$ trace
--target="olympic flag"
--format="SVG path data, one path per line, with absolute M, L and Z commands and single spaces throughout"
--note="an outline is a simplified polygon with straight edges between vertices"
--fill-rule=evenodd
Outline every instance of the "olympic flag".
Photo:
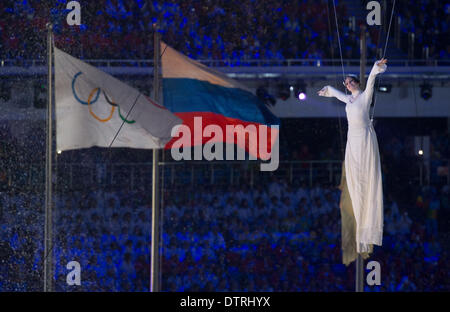
M 163 148 L 171 138 L 171 132 L 172 128 L 182 123 L 181 119 L 142 94 L 137 90 L 96 68 L 54 47 L 56 117 L 56 131 L 57 150 L 61 151 L 95 146 L 104 147 L 123 147 L 148 149 Z

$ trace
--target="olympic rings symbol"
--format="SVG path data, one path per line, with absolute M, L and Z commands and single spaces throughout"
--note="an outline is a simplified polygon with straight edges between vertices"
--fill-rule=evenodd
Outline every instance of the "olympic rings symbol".
M 99 89 L 100 88 L 96 88 L 92 90 L 88 98 L 88 101 L 87 101 L 89 109 L 90 114 L 97 120 L 101 122 L 105 122 L 109 121 L 112 117 L 115 110 L 115 106 L 112 106 L 112 108 L 110 114 L 106 119 L 102 119 L 97 116 L 92 110 L 91 105 L 91 100 L 96 91 L 97 93 L 97 97 L 98 99 Z
M 110 105 L 114 107 L 118 107 L 118 112 L 121 119 L 125 122 L 131 124 L 135 123 L 135 121 L 134 120 L 130 121 L 123 117 L 120 110 L 120 106 L 119 106 L 109 99 L 104 91 L 103 92 L 104 96 L 106 100 Z
M 102 92 L 106 100 L 112 107 L 111 111 L 108 117 L 103 119 L 97 116 L 92 110 L 92 105 L 98 101 L 99 96 L 102 91 L 100 88 L 94 88 L 90 93 L 88 97 L 87 101 L 84 101 L 79 98 L 75 90 L 75 84 L 78 77 L 83 74 L 80 70 L 74 77 L 72 81 L 72 90 L 74 97 L 80 104 L 84 105 L 88 105 L 90 114 L 97 120 L 101 122 L 105 122 L 109 121 L 112 117 L 117 106 L 118 108 L 119 117 L 125 122 L 129 124 L 135 123 L 135 120 L 128 120 L 121 114 L 120 110 L 120 106 L 112 100 L 108 98 L 105 91 Z M 93 98 L 95 94 L 95 98 Z

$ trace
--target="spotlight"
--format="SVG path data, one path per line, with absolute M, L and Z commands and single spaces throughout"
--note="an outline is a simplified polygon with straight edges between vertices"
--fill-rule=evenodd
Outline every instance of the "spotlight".
M 290 97 L 290 89 L 288 85 L 284 84 L 279 84 L 277 88 L 277 97 L 285 101 Z
M 276 103 L 276 99 L 271 95 L 270 95 L 265 87 L 259 86 L 256 91 L 256 95 L 264 104 L 270 106 L 268 105 L 274 106 Z
M 302 101 L 306 100 L 307 96 L 306 89 L 306 84 L 302 82 L 300 82 L 297 86 L 295 95 L 296 97 L 297 98 Z
M 388 84 L 380 84 L 378 88 L 378 92 L 385 93 L 390 93 L 392 89 L 392 85 Z
M 425 83 L 420 86 L 421 90 L 421 97 L 425 100 L 429 100 L 432 96 L 432 85 Z
M 418 153 L 421 157 L 423 154 L 423 150 L 421 149 L 419 149 Z

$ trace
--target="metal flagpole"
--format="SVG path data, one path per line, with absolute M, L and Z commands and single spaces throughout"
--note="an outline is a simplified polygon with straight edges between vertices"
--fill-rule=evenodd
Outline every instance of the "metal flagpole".
M 44 251 L 45 249 L 44 258 L 44 292 L 50 292 L 53 290 L 52 247 L 52 159 L 53 155 L 52 150 L 52 142 L 53 144 L 52 135 L 52 110 L 53 106 L 52 99 L 52 52 L 53 42 L 52 23 L 47 23 L 47 45 L 48 67 L 47 108 L 47 120 L 46 129 L 47 133 L 46 146 L 46 182 L 45 187 L 46 191 L 45 196 L 45 210 Z
M 155 148 L 153 151 L 152 197 L 152 223 L 151 246 L 151 265 L 150 288 L 151 292 L 160 292 L 159 277 L 159 224 L 159 154 L 159 150 Z M 158 104 L 159 100 L 159 71 L 160 49 L 160 35 L 158 31 L 159 29 L 157 23 L 154 26 L 154 62 L 153 66 L 154 70 L 153 89 L 154 99 Z
M 363 89 L 365 88 L 365 82 L 366 48 L 366 29 L 365 25 L 361 25 L 360 46 L 361 55 L 360 60 L 360 88 Z M 355 292 L 364 292 L 364 260 L 358 252 L 357 257 L 355 264 Z
M 365 81 L 366 61 L 367 57 L 366 56 L 366 27 L 365 25 L 361 25 L 360 44 L 360 72 L 360 88 L 363 89 L 365 88 Z

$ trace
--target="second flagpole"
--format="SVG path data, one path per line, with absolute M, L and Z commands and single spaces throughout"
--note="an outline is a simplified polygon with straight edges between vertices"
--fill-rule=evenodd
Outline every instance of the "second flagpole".
M 53 227 L 52 220 L 52 164 L 53 150 L 52 146 L 53 142 L 53 117 L 52 112 L 53 108 L 52 87 L 52 78 L 53 40 L 53 25 L 49 22 L 47 25 L 47 52 L 48 62 L 47 109 L 47 121 L 46 132 L 47 136 L 46 141 L 46 167 L 45 192 L 45 214 L 44 237 L 44 292 L 51 292 L 53 289 L 53 267 L 52 260 L 53 262 L 52 249 L 52 231 Z
M 159 269 L 160 265 L 159 260 L 160 256 L 159 251 L 160 243 L 159 239 L 160 237 L 159 220 L 160 216 L 159 209 L 160 209 L 159 200 L 159 149 L 154 148 L 153 151 L 152 178 L 152 221 L 151 244 L 151 257 L 150 280 L 150 292 L 160 292 L 160 287 L 159 278 L 160 274 Z M 159 90 L 160 86 L 159 75 L 160 47 L 160 37 L 158 25 L 154 23 L 154 45 L 153 84 L 153 99 L 157 102 L 159 102 Z

